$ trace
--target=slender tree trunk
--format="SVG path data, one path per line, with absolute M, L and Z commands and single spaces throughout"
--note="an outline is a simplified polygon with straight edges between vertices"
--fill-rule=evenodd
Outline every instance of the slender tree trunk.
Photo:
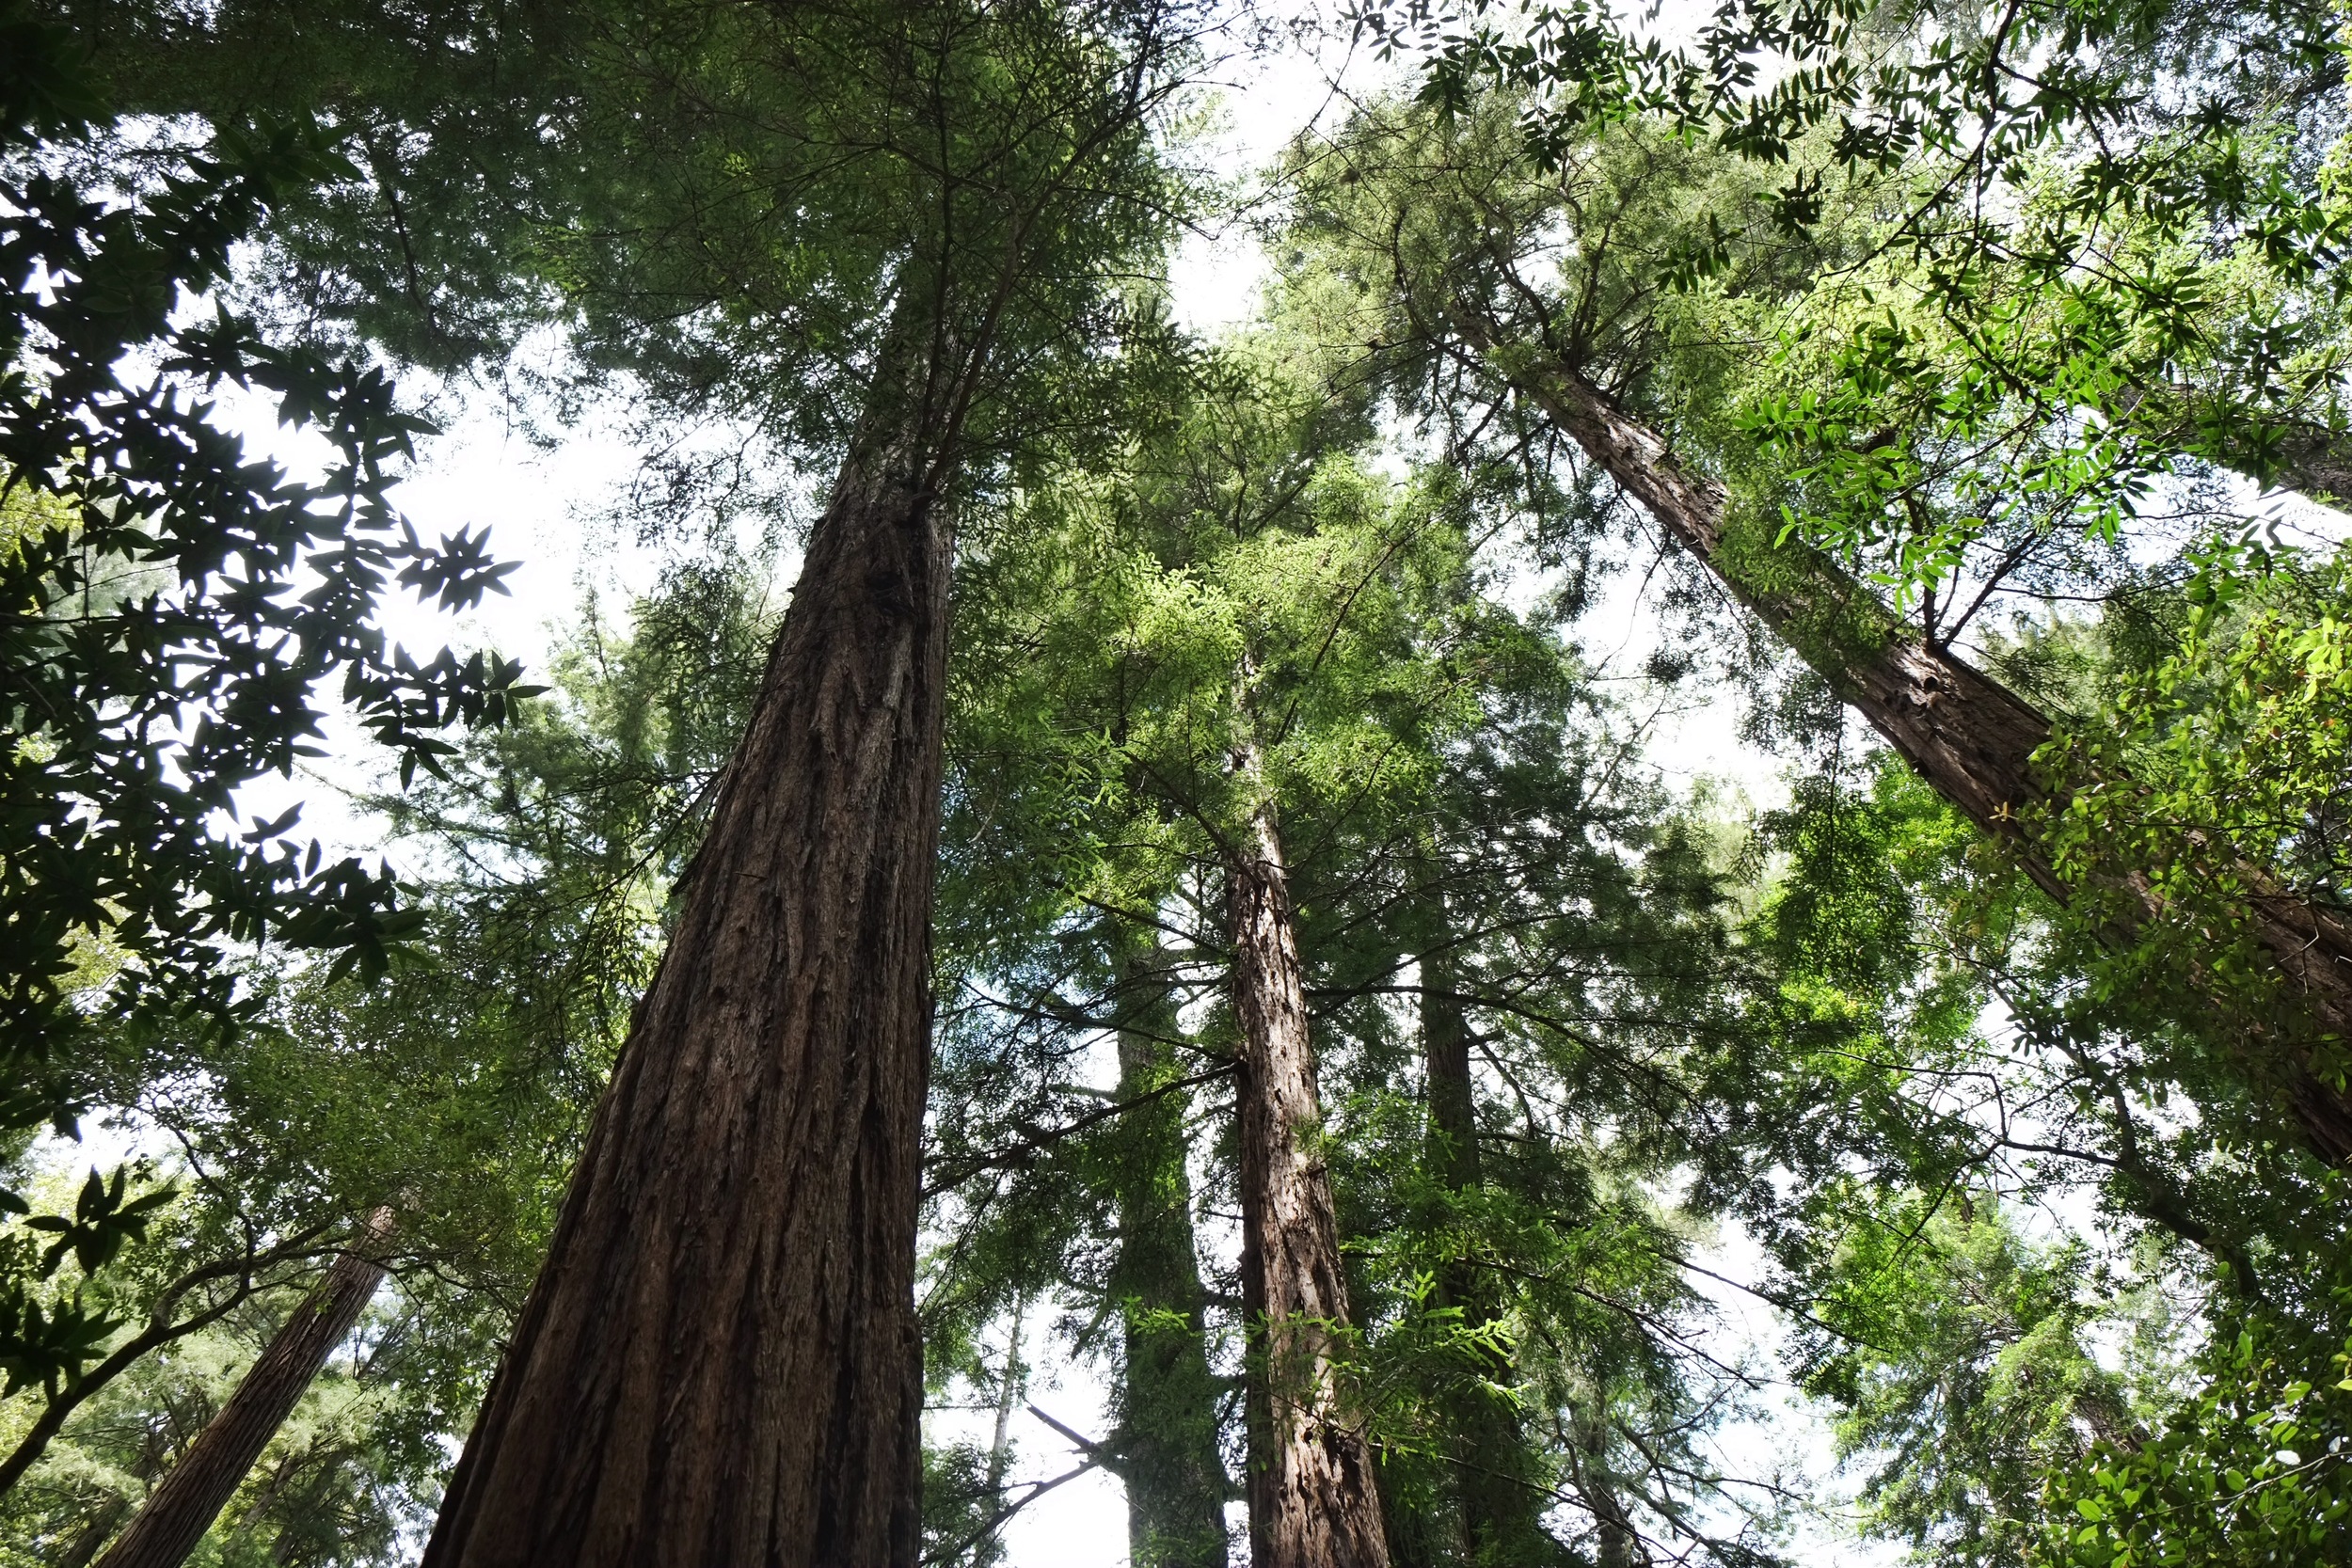
M 1016 1298 L 1009 1326 L 1005 1367 L 1001 1380 L 986 1479 L 987 1491 L 992 1498 L 1000 1502 L 1010 1454 L 1009 1427 L 1011 1416 L 1025 1382 L 1026 1369 L 1021 1358 L 1022 1333 L 1025 1298 Z
M 1251 1461 L 1248 1484 L 1255 1568 L 1386 1568 L 1389 1559 L 1369 1443 L 1349 1400 L 1342 1366 L 1347 1310 L 1334 1206 L 1326 1165 L 1315 1148 L 1320 1119 L 1315 1063 L 1309 1033 L 1303 976 L 1274 810 L 1270 802 L 1259 805 L 1227 867 L 1234 939 L 1233 996 L 1242 1040 L 1240 1169 L 1244 1228 L 1244 1295 L 1252 1328 Z M 1240 758 L 1244 776 L 1256 779 L 1255 752 Z
M 1227 1481 L 1217 1444 L 1217 1386 L 1207 1357 L 1204 1292 L 1196 1252 L 1185 1124 L 1190 1097 L 1174 1090 L 1133 1108 L 1121 1118 L 1115 1198 L 1120 1245 L 1111 1286 L 1125 1319 L 1118 1471 L 1125 1486 L 1133 1568 L 1224 1568 L 1229 1548 L 1223 1513 Z M 1177 1055 L 1178 1022 L 1155 942 L 1121 933 L 1113 936 L 1120 943 L 1120 1100 L 1136 1101 L 1182 1076 L 1185 1066 Z
M 1026 1385 L 1027 1369 L 1022 1358 L 1023 1326 L 1026 1298 L 1015 1297 L 984 1482 L 987 1510 L 993 1513 L 1005 1507 L 1005 1492 L 1010 1456 L 1010 1420 Z M 990 1531 L 974 1545 L 971 1560 L 980 1568 L 991 1568 L 1003 1560 L 1004 1545 L 1001 1533 Z
M 314 1380 L 335 1348 L 348 1336 L 385 1276 L 384 1265 L 371 1255 L 391 1229 L 392 1212 L 383 1208 L 371 1216 L 358 1250 L 339 1256 L 322 1283 L 297 1307 L 189 1449 L 151 1493 L 131 1523 L 100 1561 L 99 1568 L 177 1568 L 199 1544 Z
M 1549 361 L 1515 363 L 1512 380 L 1737 597 L 1785 638 L 1934 787 L 1979 827 L 2010 843 L 2032 879 L 2062 903 L 2076 893 L 2022 828 L 2022 816 L 2047 798 L 2030 759 L 2052 731 L 2046 716 L 1952 654 L 1901 629 L 1867 592 L 1817 553 L 1787 548 L 1744 573 L 1726 561 L 1725 495 L 1719 483 L 1683 469 L 1660 436 L 1632 420 L 1570 368 Z M 2247 917 L 2292 996 L 2326 1034 L 2352 1040 L 2352 920 L 2290 893 L 2261 867 L 2241 863 L 2233 868 L 2248 888 Z M 2290 1039 L 2284 1062 L 2252 1064 L 2281 1091 L 2314 1152 L 2333 1164 L 2352 1164 L 2352 1096 L 2313 1069 L 2308 1051 Z M 2137 902 L 2131 923 L 2164 917 L 2163 902 L 2147 876 L 2117 878 L 2121 892 Z M 1491 341 L 1472 331 L 1472 345 L 1490 353 Z
M 1595 1521 L 1597 1539 L 1596 1568 L 1630 1568 L 1648 1560 L 1640 1547 L 1640 1537 L 1608 1471 L 1608 1423 L 1604 1408 L 1584 1411 L 1575 1421 L 1580 1452 L 1576 1468 L 1576 1485 Z
M 1514 1412 L 1480 1388 L 1465 1386 L 1456 1393 L 1452 1413 L 1457 1442 L 1456 1479 L 1466 1557 L 1472 1561 L 1501 1563 L 1529 1560 L 1549 1544 L 1540 1526 L 1540 1498 L 1528 1479 L 1526 1446 Z M 1457 1195 L 1474 1192 L 1483 1182 L 1470 1062 L 1471 1033 L 1461 997 L 1442 892 L 1429 895 L 1431 942 L 1421 956 L 1419 1004 L 1427 1101 L 1429 1169 Z M 1465 1259 L 1448 1259 L 1438 1274 L 1440 1305 L 1461 1308 L 1465 1323 L 1490 1323 L 1500 1311 L 1492 1288 Z M 1486 1369 L 1497 1381 L 1507 1380 L 1512 1369 L 1505 1365 Z
M 883 405 L 855 445 L 816 529 L 750 724 L 723 784 L 707 841 L 680 887 L 680 920 L 598 1110 L 551 1247 L 455 1475 L 424 1560 L 432 1568 L 867 1568 L 914 1563 L 919 1548 L 920 1348 L 913 1307 L 921 1120 L 929 1064 L 929 927 L 937 848 L 951 537 L 944 507 L 930 489 L 919 411 Z
M 51 1562 L 50 1568 L 87 1568 L 114 1534 L 119 1522 L 132 1510 L 128 1499 L 117 1497 L 101 1505 Z

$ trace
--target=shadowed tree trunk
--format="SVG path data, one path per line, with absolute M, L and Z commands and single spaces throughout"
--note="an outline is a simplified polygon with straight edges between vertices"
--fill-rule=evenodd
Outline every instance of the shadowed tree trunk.
M 177 1568 L 195 1548 L 314 1380 L 333 1351 L 349 1335 L 384 1277 L 384 1265 L 371 1256 L 391 1229 L 392 1213 L 383 1208 L 371 1216 L 357 1249 L 338 1258 L 320 1285 L 298 1306 L 184 1455 L 149 1496 L 128 1527 L 101 1560 L 98 1568 Z
M 1474 1192 L 1483 1182 L 1470 1062 L 1471 1033 L 1464 1006 L 1442 891 L 1427 895 L 1429 941 L 1421 955 L 1419 1006 L 1426 1094 L 1429 1168 L 1444 1185 L 1460 1195 Z M 1466 1560 L 1493 1563 L 1532 1561 L 1550 1545 L 1540 1526 L 1541 1497 L 1526 1477 L 1526 1449 L 1515 1415 L 1506 1405 L 1474 1386 L 1457 1389 L 1451 1414 L 1457 1444 L 1455 1473 Z M 1442 1264 L 1437 1281 L 1440 1306 L 1461 1308 L 1466 1325 L 1489 1323 L 1499 1314 L 1494 1293 L 1469 1259 L 1456 1258 Z M 1486 1376 L 1507 1383 L 1512 1370 L 1507 1364 L 1486 1368 Z
M 1318 1091 L 1296 937 L 1273 805 L 1258 805 L 1227 866 L 1234 942 L 1233 996 L 1243 1055 L 1238 1077 L 1244 1295 L 1251 1328 L 1249 1516 L 1255 1568 L 1387 1568 L 1389 1556 L 1369 1443 L 1347 1396 L 1342 1367 L 1347 1306 L 1328 1170 L 1313 1144 L 1320 1137 Z M 1260 770 L 1254 752 L 1239 758 L 1241 774 L 1254 782 Z
M 1111 1288 L 1125 1318 L 1118 1470 L 1127 1496 L 1131 1560 L 1136 1568 L 1223 1568 L 1229 1553 L 1223 1509 L 1228 1481 L 1217 1449 L 1217 1384 L 1206 1357 L 1205 1300 L 1195 1245 L 1185 1127 L 1189 1097 L 1174 1090 L 1136 1105 L 1121 1117 L 1116 1199 L 1120 1243 Z M 1120 932 L 1120 1101 L 1134 1101 L 1182 1077 L 1185 1067 L 1178 1055 L 1179 1023 L 1155 942 Z
M 1579 1414 L 1573 1421 L 1578 1450 L 1572 1481 L 1595 1521 L 1597 1568 L 1633 1568 L 1649 1560 L 1635 1525 L 1609 1472 L 1607 1416 L 1599 1395 L 1595 1403 Z
M 912 1307 L 921 1117 L 929 1061 L 929 930 L 938 832 L 951 532 L 927 456 L 921 410 L 884 400 L 861 435 L 818 522 L 748 729 L 722 787 L 707 841 L 680 886 L 678 924 L 599 1107 L 551 1248 L 454 1477 L 424 1560 L 433 1568 L 913 1564 L 918 1553 L 920 1351 Z
M 1477 323 L 1459 323 L 1467 339 L 1745 605 L 1775 630 L 1937 790 L 1975 823 L 2012 846 L 2024 868 L 2051 896 L 2067 903 L 2076 893 L 2022 827 L 2021 815 L 2048 799 L 2031 756 L 2051 735 L 2051 721 L 2032 705 L 1942 647 L 1923 641 L 1897 624 L 1872 595 L 1816 552 L 1778 549 L 1755 574 L 1739 570 L 1725 558 L 1725 492 L 1715 481 L 1686 471 L 1661 438 L 1555 356 L 1499 353 Z M 2253 934 L 2273 960 L 2289 994 L 2326 1034 L 2352 1040 L 2352 920 L 2286 891 L 2264 868 L 2241 863 L 2233 868 L 2251 894 L 2245 910 Z M 2314 1069 L 2309 1051 L 2290 1038 L 2280 1060 L 2250 1064 L 2281 1093 L 2315 1154 L 2336 1165 L 2352 1164 L 2352 1096 Z M 2147 876 L 2126 873 L 2115 879 L 2132 924 L 2164 917 L 2163 904 Z
M 111 1537 L 124 1514 L 131 1511 L 127 1498 L 115 1497 L 101 1505 L 53 1560 L 49 1568 L 87 1568 Z
M 2340 507 L 2352 502 L 2352 436 L 2309 419 L 2248 418 L 2228 400 L 2228 392 L 2176 384 L 2129 388 L 2117 393 L 2118 411 L 2175 449 L 2192 451 L 2264 487 L 2289 490 L 2324 504 Z M 2240 451 L 2260 442 L 2257 451 Z

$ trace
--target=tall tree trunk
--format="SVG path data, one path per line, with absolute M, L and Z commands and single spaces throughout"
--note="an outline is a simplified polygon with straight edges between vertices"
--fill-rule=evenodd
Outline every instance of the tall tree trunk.
M 1442 891 L 1429 893 L 1428 943 L 1420 957 L 1419 1006 L 1427 1108 L 1428 1167 L 1439 1181 L 1457 1194 L 1473 1193 L 1483 1182 L 1470 1062 L 1471 1032 L 1463 1004 Z M 1502 1563 L 1533 1560 L 1549 1544 L 1541 1529 L 1542 1498 L 1528 1478 L 1526 1447 L 1514 1411 L 1481 1388 L 1458 1388 L 1451 1413 L 1457 1445 L 1455 1472 L 1465 1555 L 1470 1561 Z M 1441 1264 L 1437 1282 L 1441 1306 L 1460 1308 L 1466 1324 L 1490 1323 L 1500 1313 L 1494 1291 L 1468 1259 L 1456 1258 Z M 1507 1379 L 1512 1369 L 1505 1364 L 1486 1370 L 1497 1381 Z
M 331 1353 L 349 1334 L 384 1278 L 385 1267 L 373 1255 L 392 1227 L 392 1213 L 383 1208 L 372 1214 L 357 1249 L 338 1258 L 320 1285 L 296 1307 L 185 1454 L 164 1477 L 100 1562 L 98 1568 L 177 1568 L 199 1544 L 317 1376 Z
M 1136 1568 L 1224 1568 L 1229 1548 L 1223 1512 L 1228 1482 L 1217 1446 L 1217 1385 L 1207 1359 L 1204 1290 L 1196 1253 L 1185 1127 L 1189 1098 L 1169 1090 L 1127 1111 L 1121 1118 L 1115 1198 L 1120 1244 L 1111 1285 L 1124 1318 L 1119 1471 L 1127 1495 L 1131 1560 Z M 1132 1101 L 1162 1090 L 1185 1070 L 1176 1050 L 1180 1027 L 1156 942 L 1121 931 L 1112 937 L 1120 943 L 1120 1101 Z
M 1608 1439 L 1609 1427 L 1605 1395 L 1596 1394 L 1593 1402 L 1572 1418 L 1578 1450 L 1573 1481 L 1594 1521 L 1597 1539 L 1596 1568 L 1630 1568 L 1648 1560 L 1641 1548 L 1639 1534 L 1609 1472 Z
M 2047 798 L 2030 759 L 2052 732 L 2047 717 L 1944 648 L 1922 641 L 1898 625 L 1872 595 L 1816 552 L 1786 547 L 1744 572 L 1726 559 L 1725 494 L 1720 483 L 1684 469 L 1661 436 L 1629 416 L 1572 369 L 1553 359 L 1506 356 L 1510 379 L 1741 601 L 1777 632 L 1931 784 L 1977 825 L 2011 844 L 2032 879 L 2062 903 L 2076 893 L 2022 827 L 2022 815 Z M 2241 863 L 2233 868 L 2250 891 L 2246 915 L 2289 990 L 2323 1033 L 2352 1040 L 2352 920 L 2286 891 L 2265 868 Z M 2249 1063 L 2282 1094 L 2315 1153 L 2333 1164 L 2352 1164 L 2352 1096 L 2320 1074 L 2302 1042 L 2288 1040 L 2283 1060 Z M 2146 875 L 2118 877 L 2119 891 L 2137 902 L 2131 923 L 2164 917 L 2163 902 Z M 1472 326 L 1464 335 L 1492 358 L 1492 340 Z
M 598 1110 L 551 1247 L 454 1476 L 424 1560 L 432 1568 L 656 1568 L 914 1564 L 919 1549 L 920 1347 L 913 1307 L 921 1120 L 929 1064 L 929 931 L 938 833 L 951 539 L 924 454 L 919 412 L 885 404 L 862 433 L 818 523 L 750 724 L 722 788 L 707 841 L 680 886 L 678 925 Z
M 1011 1416 L 1025 1385 L 1026 1368 L 1021 1358 L 1022 1335 L 1025 1298 L 1016 1297 L 1009 1325 L 1005 1366 L 1001 1380 L 986 1477 L 986 1488 L 991 1497 L 1000 1501 L 1010 1455 L 1009 1431 Z
M 87 1568 L 112 1536 L 124 1514 L 130 1512 L 129 1500 L 116 1496 L 102 1503 L 50 1564 L 50 1568 Z
M 1025 1388 L 1028 1369 L 1022 1359 L 1023 1329 L 1026 1297 L 1015 1296 L 1009 1331 L 1005 1365 L 1001 1379 L 984 1483 L 985 1508 L 993 1512 L 1003 1508 L 1011 1449 L 1009 1422 Z M 1002 1533 L 991 1530 L 974 1546 L 972 1560 L 979 1568 L 992 1568 L 1003 1560 L 1004 1546 Z
M 1273 805 L 1259 804 L 1227 865 L 1234 940 L 1233 999 L 1240 1033 L 1240 1182 L 1244 1222 L 1243 1292 L 1252 1332 L 1248 1495 L 1253 1564 L 1258 1568 L 1386 1568 L 1389 1560 L 1369 1442 L 1351 1405 L 1341 1367 L 1347 1309 L 1334 1205 L 1327 1168 L 1316 1148 L 1321 1115 L 1299 954 Z M 1255 752 L 1248 752 L 1240 770 L 1254 781 L 1259 771 Z

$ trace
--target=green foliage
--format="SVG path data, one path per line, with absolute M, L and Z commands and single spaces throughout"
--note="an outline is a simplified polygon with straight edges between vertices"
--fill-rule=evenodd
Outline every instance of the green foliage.
M 1166 427 L 1118 469 L 1040 488 L 962 568 L 940 947 L 945 999 L 933 1102 L 936 1250 L 926 1308 L 935 1383 L 987 1386 L 976 1328 L 1018 1293 L 1063 1292 L 1072 1348 L 1134 1372 L 1152 1330 L 1191 1329 L 1184 1312 L 1138 1310 L 1124 1186 L 1140 1168 L 1205 1215 L 1230 1205 L 1231 1130 L 1214 1083 L 1229 1059 L 1222 854 L 1265 791 L 1279 809 L 1324 1070 L 1324 1136 L 1350 1254 L 1350 1381 L 1382 1451 L 1382 1491 L 1398 1528 L 1463 1528 L 1465 1476 L 1486 1477 L 1526 1523 L 1482 1547 L 1495 1562 L 1565 1560 L 1572 1543 L 1651 1529 L 1734 1562 L 1757 1561 L 1774 1526 L 1763 1508 L 1721 1531 L 1696 1444 L 1735 1395 L 1696 1349 L 1706 1314 L 1679 1268 L 1697 1222 L 1661 1198 L 1691 1110 L 1681 1057 L 1692 1033 L 1719 1026 L 1722 879 L 1696 835 L 1665 820 L 1556 621 L 1509 612 L 1488 590 L 1529 525 L 1518 475 L 1506 465 L 1385 478 L 1361 459 L 1370 438 L 1353 376 L 1276 328 L 1211 358 Z M 1505 1091 L 1478 1111 L 1486 1179 L 1461 1191 L 1430 1155 L 1412 1002 L 1442 960 Z M 1167 1054 L 1109 1096 L 1088 1077 L 1086 1041 L 1101 1031 L 1152 1039 Z M 1232 1365 L 1242 1338 L 1230 1275 L 1211 1270 L 1207 1323 L 1219 1364 Z M 1184 1110 L 1209 1185 L 1197 1193 L 1150 1132 Z M 1484 1411 L 1497 1441 L 1477 1455 L 1462 1448 L 1467 1410 Z M 1107 1449 L 1153 1426 L 1153 1412 L 1128 1403 Z M 1154 933 L 1140 970 L 1120 927 Z M 1536 1521 L 1557 1503 L 1567 1510 L 1555 1540 Z M 1179 1382 L 1160 1390 L 1204 1405 L 1212 1396 Z
M 2059 732 L 2045 757 L 2053 772 L 2102 781 L 2071 796 L 2048 832 L 2060 863 L 2081 877 L 2122 860 L 2155 868 L 2166 900 L 2191 911 L 2219 910 L 2284 889 L 2341 905 L 2347 864 L 2341 811 L 2352 752 L 2345 716 L 2352 688 L 2345 658 L 2352 637 L 2352 567 L 2341 555 L 2280 559 L 2249 574 L 2223 553 L 2185 587 L 2186 612 L 2176 639 L 2137 668 L 2120 669 L 2112 701 Z M 2247 886 L 2250 866 L 2277 877 L 2273 885 Z
M 296 814 L 234 832 L 237 788 L 309 754 L 326 715 L 318 688 L 340 675 L 343 704 L 407 773 L 449 753 L 437 731 L 503 721 L 518 672 L 507 661 L 443 653 L 421 665 L 373 626 L 377 597 L 395 582 L 456 608 L 501 585 L 481 536 L 463 533 L 428 547 L 392 510 L 386 493 L 419 425 L 380 373 L 275 343 L 237 317 L 174 319 L 182 299 L 222 282 L 232 253 L 289 192 L 348 171 L 328 136 L 302 128 L 221 132 L 209 149 L 174 161 L 127 202 L 45 167 L 87 148 L 93 105 L 61 65 L 64 45 L 43 32 L 0 68 L 0 119 L 8 127 L 0 267 L 10 280 L 0 351 L 0 491 L 10 521 L 0 562 L 4 832 L 0 854 L 8 958 L 0 1003 L 9 1125 L 48 1117 L 66 1127 L 83 1096 L 79 1060 L 101 1016 L 156 1030 L 194 1011 L 226 1022 L 240 1011 L 222 944 L 274 939 L 375 977 L 419 917 L 398 908 L 390 874 L 287 843 Z M 316 484 L 248 457 L 211 400 L 223 386 L 276 398 L 281 421 L 324 436 L 333 453 Z M 7 25 L 33 40 L 17 6 Z
M 340 1568 L 390 1560 L 432 1495 L 430 1480 L 446 1462 L 431 1425 L 415 1418 L 437 1387 L 430 1358 L 416 1354 L 420 1307 L 397 1298 L 370 1313 L 345 1353 L 331 1358 L 189 1561 L 222 1568 L 272 1563 Z M 90 1561 L 233 1392 L 241 1376 L 300 1295 L 287 1291 L 262 1298 L 141 1364 L 93 1399 L 42 1465 L 0 1505 L 0 1562 L 12 1567 L 72 1568 Z
M 2044 1479 L 2080 1465 L 2099 1441 L 2133 1444 L 2138 1417 L 2120 1377 L 2098 1365 L 2086 1336 L 2110 1307 L 2082 1240 L 2042 1246 L 2026 1240 L 2007 1210 L 1981 1194 L 1938 1204 L 1915 1195 L 1890 1202 L 1849 1190 L 1846 1224 L 1803 1361 L 1806 1392 L 1835 1402 L 1840 1457 L 1867 1468 L 1862 1493 L 1866 1528 L 1908 1542 L 1916 1560 L 1955 1565 L 2011 1562 L 2040 1532 Z
M 2235 1336 L 2219 1335 L 2201 1361 L 2205 1386 L 2150 1439 L 2104 1444 L 2081 1465 L 2052 1476 L 2045 1502 L 2045 1522 L 2029 1561 L 2069 1568 L 2169 1568 L 2172 1565 L 2315 1565 L 2341 1561 L 2352 1545 L 2352 1478 L 2345 1448 L 2352 1432 L 2352 1379 L 2331 1379 L 2314 1386 L 2265 1332 L 2249 1329 Z
M 1593 143 L 1646 124 L 1755 165 L 1770 181 L 1686 242 L 1667 277 L 1685 289 L 1734 268 L 1740 248 L 1860 231 L 1861 245 L 1803 287 L 1779 325 L 1775 372 L 1740 417 L 1816 493 L 1787 523 L 1833 548 L 1879 552 L 1904 598 L 1947 587 L 1974 551 L 1994 560 L 2019 537 L 2060 528 L 2108 539 L 2137 517 L 2153 478 L 2181 454 L 2323 491 L 2340 486 L 2344 349 L 2337 260 L 2352 231 L 2330 160 L 2345 84 L 2339 11 L 2310 0 L 2212 8 L 2131 3 L 1965 8 L 1763 3 L 1728 6 L 1689 43 L 1582 6 L 1503 9 L 1477 0 L 1466 8 L 1365 7 L 1391 47 L 1416 38 L 1433 51 L 1422 99 L 1449 117 L 1476 113 L 1489 92 L 1518 104 L 1526 153 L 1544 169 L 1572 166 Z

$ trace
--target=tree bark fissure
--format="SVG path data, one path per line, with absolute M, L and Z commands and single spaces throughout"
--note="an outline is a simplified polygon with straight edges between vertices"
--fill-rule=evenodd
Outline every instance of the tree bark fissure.
M 816 528 L 747 732 L 723 783 L 705 846 L 680 885 L 680 919 L 598 1110 L 553 1243 L 452 1484 L 425 1560 L 432 1568 L 911 1565 L 918 1555 L 920 1350 L 912 1308 L 921 1120 L 930 1053 L 929 923 L 937 848 L 951 537 L 912 413 L 855 448 Z
M 323 1369 L 335 1348 L 347 1338 L 384 1278 L 386 1267 L 373 1255 L 392 1228 L 392 1213 L 388 1208 L 372 1214 L 357 1249 L 338 1258 L 320 1285 L 294 1310 L 189 1449 L 149 1496 L 128 1527 L 101 1559 L 98 1568 L 177 1568 L 197 1546 Z
M 1320 1120 L 1315 1063 L 1309 1033 L 1303 974 L 1272 804 L 1261 803 L 1249 821 L 1249 839 L 1227 857 L 1234 942 L 1233 995 L 1244 1056 L 1239 1080 L 1244 1295 L 1253 1337 L 1248 1495 L 1255 1568 L 1385 1568 L 1390 1560 L 1369 1442 L 1348 1395 L 1343 1366 L 1347 1307 L 1334 1206 L 1327 1166 L 1314 1147 Z M 1242 758 L 1242 772 L 1256 775 L 1256 757 Z
M 1795 647 L 1923 778 L 1974 823 L 2010 845 L 2026 875 L 2062 904 L 2078 894 L 2025 831 L 2026 814 L 2050 800 L 2031 758 L 2053 732 L 2047 716 L 1953 655 L 1891 625 L 1872 647 L 1841 650 L 1834 659 L 1811 652 L 1804 622 L 1819 609 L 1786 590 L 1747 584 L 1724 562 L 1726 495 L 1720 483 L 1684 469 L 1663 441 L 1567 366 L 1548 365 L 1510 379 L 1740 600 Z M 2340 1040 L 2352 1039 L 2352 922 L 2288 891 L 2261 868 L 2241 862 L 2232 868 L 2249 894 L 2244 908 L 2253 934 L 2318 1028 Z M 2335 1165 L 2352 1164 L 2352 1099 L 2299 1042 L 2289 1041 L 2290 1061 L 2268 1069 L 2314 1152 Z M 2169 912 L 2145 875 L 2115 879 L 2135 907 L 2122 916 L 2133 927 Z M 1824 560 L 1808 562 L 1809 575 L 1850 602 L 1866 603 L 1864 592 Z M 1475 348 L 1491 351 L 1486 334 L 1465 332 Z

